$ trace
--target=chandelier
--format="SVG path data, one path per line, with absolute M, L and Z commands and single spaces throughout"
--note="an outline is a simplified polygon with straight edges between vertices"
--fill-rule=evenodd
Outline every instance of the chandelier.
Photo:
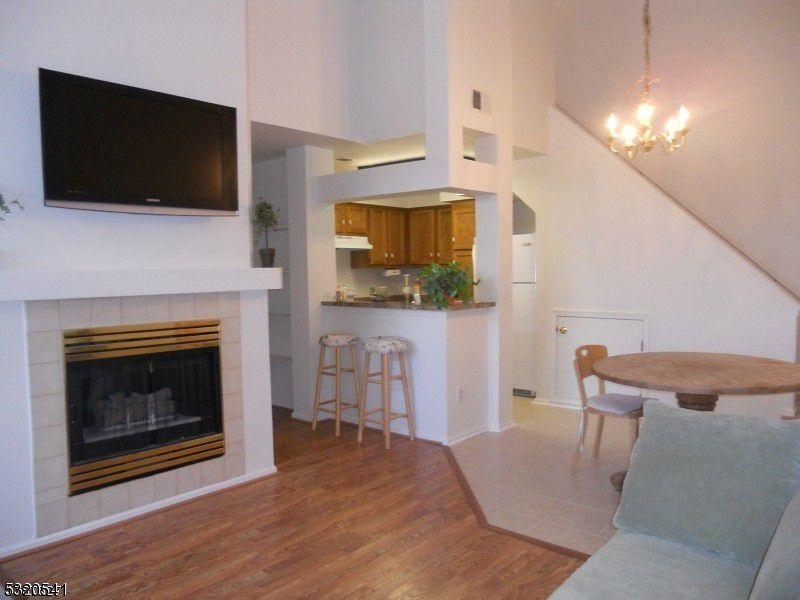
M 616 153 L 623 149 L 628 159 L 632 160 L 640 153 L 645 159 L 656 145 L 660 145 L 667 155 L 682 146 L 689 131 L 686 126 L 689 116 L 688 110 L 681 104 L 678 114 L 667 119 L 664 132 L 654 134 L 652 120 L 655 108 L 650 99 L 651 87 L 661 82 L 657 79 L 650 79 L 650 43 L 651 29 L 649 0 L 645 0 L 643 14 L 644 52 L 644 72 L 635 85 L 642 84 L 636 109 L 636 120 L 639 125 L 625 124 L 618 132 L 619 119 L 612 113 L 606 122 L 608 133 L 606 139 L 611 150 Z

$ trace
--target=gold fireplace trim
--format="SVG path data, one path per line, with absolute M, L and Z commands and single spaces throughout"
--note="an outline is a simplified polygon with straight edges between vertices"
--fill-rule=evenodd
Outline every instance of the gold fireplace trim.
M 180 442 L 74 467 L 69 468 L 69 495 L 102 487 L 119 481 L 173 468 L 179 466 L 224 455 L 224 436 L 220 433 Z
M 220 322 L 217 318 L 206 320 L 180 321 L 138 325 L 131 325 L 67 330 L 63 332 L 65 358 L 66 363 L 155 353 L 213 347 L 220 347 Z

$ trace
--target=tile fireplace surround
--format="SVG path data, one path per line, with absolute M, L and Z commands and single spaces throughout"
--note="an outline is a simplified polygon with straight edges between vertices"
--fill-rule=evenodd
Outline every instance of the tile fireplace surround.
M 280 269 L 235 269 L 206 271 L 81 272 L 27 275 L 22 273 L 0 273 L 0 339 L 6 364 L 0 367 L 4 412 L 9 413 L 5 423 L 0 424 L 0 451 L 5 457 L 0 472 L 6 485 L 0 497 L 4 525 L 0 526 L 0 557 L 60 539 L 275 471 L 272 444 L 269 382 L 267 290 L 282 286 Z M 62 331 L 69 329 L 200 319 L 219 318 L 221 323 L 221 361 L 223 426 L 225 434 L 225 455 L 220 457 L 73 496 L 68 496 L 68 460 Z M 24 368 L 11 373 L 15 363 Z

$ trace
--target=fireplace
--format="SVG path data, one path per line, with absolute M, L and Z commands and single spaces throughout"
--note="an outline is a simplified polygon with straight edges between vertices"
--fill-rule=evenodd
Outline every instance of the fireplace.
M 220 362 L 220 320 L 198 320 L 140 325 L 69 330 L 63 332 L 65 364 L 69 459 L 69 494 L 73 495 L 224 455 L 224 441 L 222 424 Z

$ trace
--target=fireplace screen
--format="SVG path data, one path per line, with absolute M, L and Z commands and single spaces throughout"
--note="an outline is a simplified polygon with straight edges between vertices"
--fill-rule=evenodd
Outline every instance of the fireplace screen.
M 222 434 L 221 391 L 219 360 L 219 321 L 212 320 L 64 331 L 70 462 L 70 493 L 82 492 L 221 455 L 225 452 Z

